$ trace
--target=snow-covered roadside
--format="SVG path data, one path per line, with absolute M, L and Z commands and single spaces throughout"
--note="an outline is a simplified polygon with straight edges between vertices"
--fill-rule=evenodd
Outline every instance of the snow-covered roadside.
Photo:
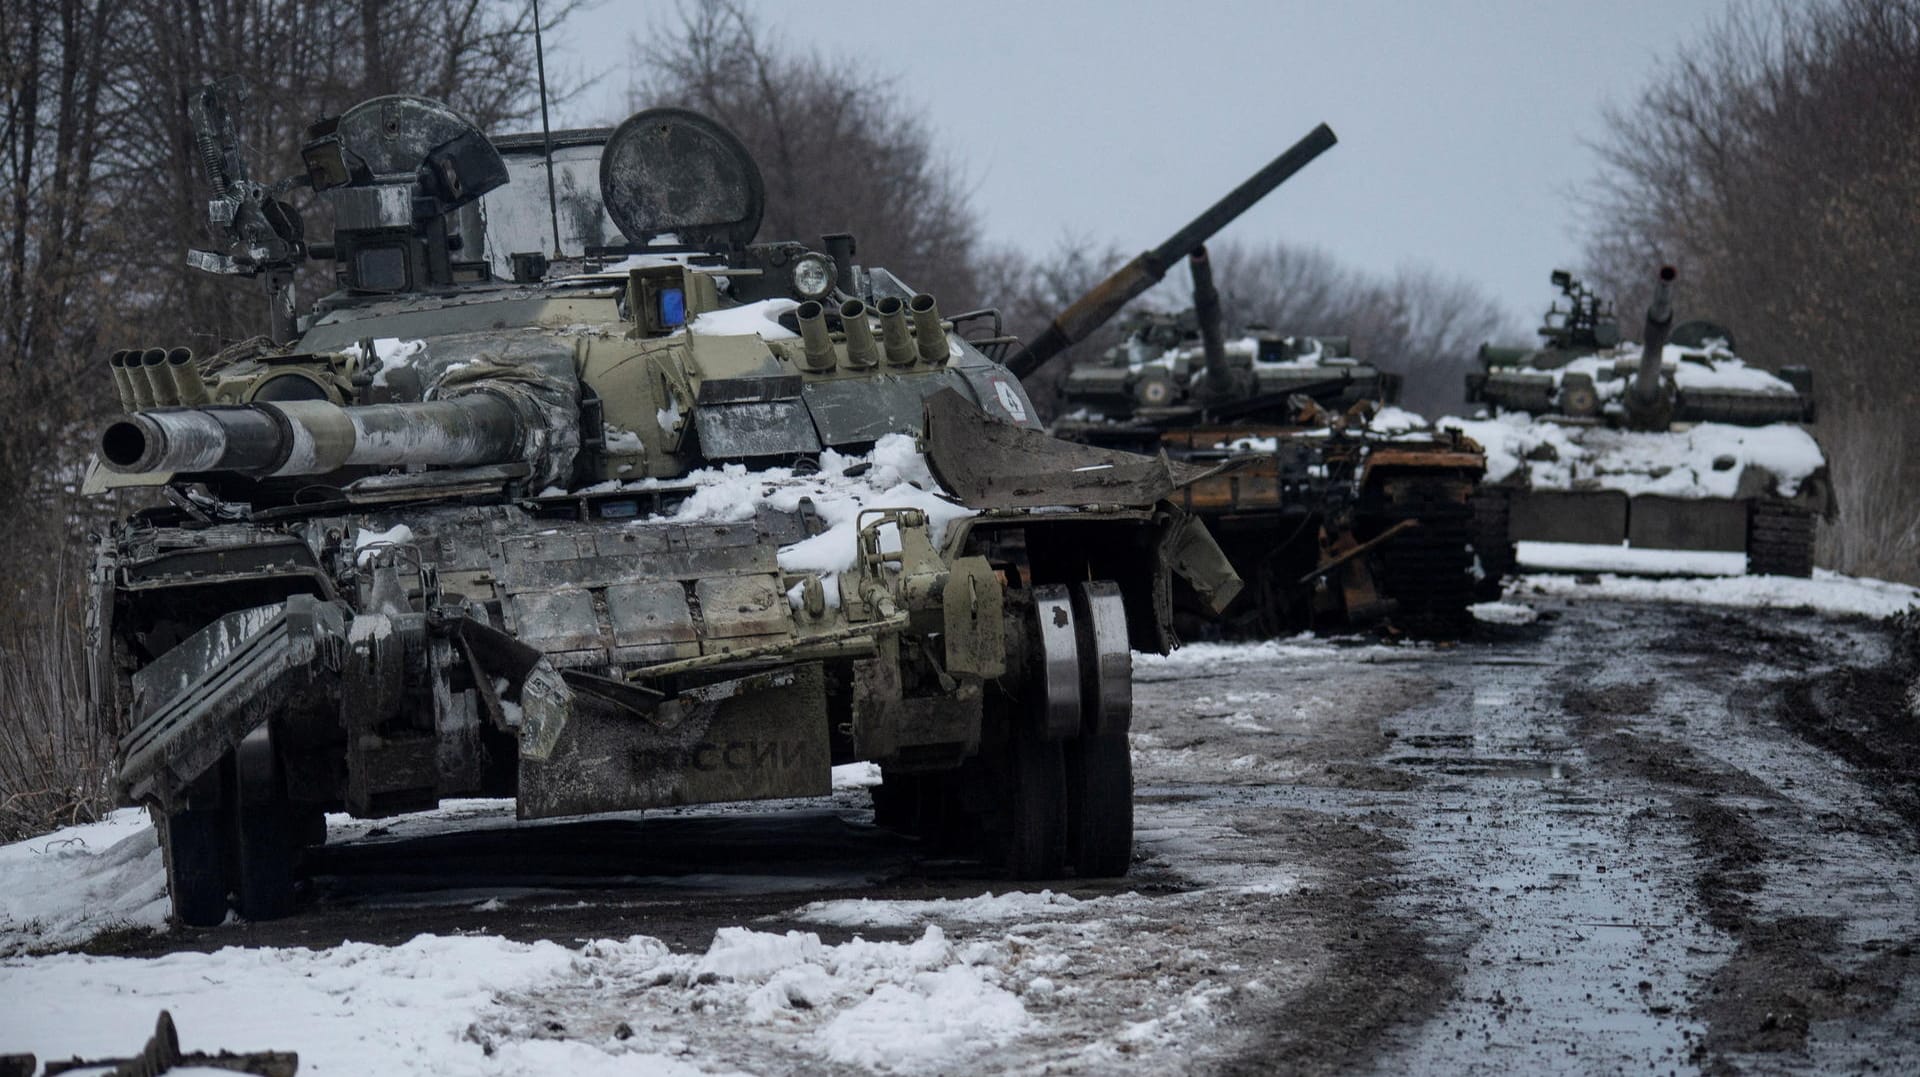
M 1025 956 L 999 939 L 952 941 L 938 925 L 929 925 L 910 942 L 853 940 L 828 946 L 813 932 L 769 933 L 741 927 L 721 928 L 704 954 L 675 954 L 655 938 L 589 942 L 562 972 L 524 988 L 503 992 L 474 1022 L 468 1036 L 486 1046 L 560 1037 L 618 1051 L 622 1045 L 710 1059 L 718 1055 L 782 1061 L 780 1068 L 861 1069 L 885 1072 L 945 1071 L 1022 1033 L 1030 1019 L 1021 995 L 1032 986 Z
M 160 1008 L 172 1011 L 187 1050 L 292 1050 L 300 1054 L 303 1073 L 482 1075 L 535 1073 L 714 1074 L 713 1056 L 688 1041 L 696 1033 L 746 1036 L 788 1060 L 812 1058 L 816 1067 L 912 1072 L 953 1065 L 1020 1034 L 1030 1020 L 1018 992 L 1032 990 L 1034 977 L 1003 941 L 954 942 L 932 924 L 913 942 L 851 941 L 832 947 L 810 932 L 771 933 L 723 927 L 703 954 L 677 954 L 653 937 L 593 941 L 578 949 L 550 942 L 518 943 L 497 938 L 423 935 L 393 948 L 351 942 L 325 950 L 232 948 L 143 960 L 70 955 L 0 962 L 0 1047 L 52 1057 L 125 1055 L 137 1049 Z
M 1510 601 L 1538 596 L 1696 604 L 1751 608 L 1806 608 L 1829 614 L 1887 617 L 1920 605 L 1920 589 L 1886 581 L 1852 577 L 1818 568 L 1811 579 L 1775 576 L 1745 576 L 1694 578 L 1641 578 L 1609 574 L 1589 575 L 1527 574 L 1508 583 L 1505 597 Z
M 737 1067 L 756 1072 L 946 1072 L 976 1063 L 986 1069 L 1035 1049 L 1103 1068 L 1159 1068 L 1185 1055 L 1190 1035 L 1218 1021 L 1247 976 L 1198 938 L 1135 938 L 1174 906 L 1196 922 L 1292 890 L 1292 873 L 1239 862 L 1246 850 L 1209 847 L 1247 841 L 1222 820 L 1175 818 L 1142 808 L 1140 849 L 1201 884 L 1193 893 L 1147 897 L 1131 892 L 1091 897 L 1021 890 L 952 899 L 829 901 L 800 906 L 779 919 L 893 936 L 828 944 L 816 932 L 720 928 L 704 951 L 676 953 L 658 939 L 639 935 L 574 944 L 512 942 L 492 936 L 422 935 L 397 947 L 348 942 L 332 948 L 235 948 L 146 959 L 20 953 L 0 959 L 0 995 L 17 1002 L 0 1010 L 0 1050 L 32 1050 L 43 1057 L 110 1056 L 137 1050 L 161 1007 L 173 1012 L 188 1050 L 294 1050 L 305 1072 L 484 1074 L 712 1073 Z M 109 865 L 152 861 L 131 890 L 148 894 L 146 926 L 156 925 L 164 909 L 153 831 L 139 812 L 123 812 L 108 822 L 49 837 L 71 853 L 47 862 L 44 841 L 0 850 L 14 894 L 14 915 L 73 904 L 115 879 Z M 407 833 L 518 824 L 508 802 L 461 801 L 411 820 Z M 836 768 L 835 787 L 855 790 L 878 777 L 870 767 Z M 88 931 L 74 922 L 59 937 L 78 942 Z
M 96 823 L 69 827 L 0 848 L 0 957 L 79 944 L 106 930 L 123 927 L 156 928 L 164 926 L 167 910 L 162 853 L 144 809 L 123 809 Z M 0 1036 L 0 1051 L 7 1042 Z
M 946 1072 L 1027 1036 L 1060 1034 L 1040 1025 L 1045 1016 L 1111 1006 L 1102 984 L 1111 965 L 1141 961 L 1192 974 L 1162 980 L 1177 988 L 1163 998 L 1154 981 L 1127 985 L 1140 1020 L 1111 1026 L 1094 1046 L 1111 1059 L 1164 1049 L 1175 1031 L 1205 1017 L 1225 986 L 1196 973 L 1218 960 L 1184 942 L 1171 948 L 1118 942 L 1151 902 L 1135 894 L 1081 900 L 1062 894 L 1013 892 L 960 900 L 819 902 L 797 909 L 791 918 L 825 924 L 917 928 L 907 941 L 852 940 L 829 946 L 814 932 L 721 927 L 703 953 L 675 953 L 659 939 L 642 936 L 592 941 L 576 948 L 551 942 L 520 943 L 489 936 L 419 936 L 397 947 L 348 942 L 325 950 L 229 947 L 212 953 L 181 952 L 150 960 L 68 954 L 0 960 L 0 1049 L 57 1057 L 126 1055 L 140 1046 L 159 1008 L 173 1012 L 187 1050 L 290 1050 L 300 1053 L 303 1072 L 475 1074 L 714 1073 L 720 1060 L 755 1071 Z M 1246 897 L 1205 897 L 1208 908 Z
M 550 942 L 516 943 L 496 938 L 422 936 L 396 948 L 352 943 L 325 950 L 228 948 L 210 954 L 181 953 L 150 960 L 69 955 L 0 962 L 0 993 L 10 1001 L 0 1012 L 0 1048 L 33 1052 L 44 1058 L 125 1056 L 139 1050 L 159 1009 L 172 1011 L 185 1050 L 293 1050 L 301 1056 L 301 1073 L 481 1075 L 538 1072 L 615 1073 L 611 1052 L 521 1040 L 487 1043 L 469 1035 L 469 1026 L 499 995 L 565 974 L 577 959 L 576 951 Z M 689 1074 L 709 1072 L 635 1043 L 618 1051 L 621 1073 Z

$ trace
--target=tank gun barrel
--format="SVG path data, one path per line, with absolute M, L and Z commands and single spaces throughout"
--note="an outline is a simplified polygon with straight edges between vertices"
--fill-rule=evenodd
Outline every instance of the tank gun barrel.
M 345 467 L 421 465 L 464 466 L 515 461 L 522 458 L 522 424 L 513 403 L 504 397 L 480 390 L 451 399 L 422 402 L 341 406 L 323 401 L 289 401 L 232 406 L 186 407 L 137 412 L 116 420 L 101 434 L 100 457 L 107 469 L 124 473 L 232 471 L 261 478 L 323 474 Z
M 1643 405 L 1652 404 L 1661 397 L 1662 356 L 1673 325 L 1673 313 L 1671 301 L 1671 286 L 1677 275 L 1676 269 L 1670 265 L 1659 268 L 1653 299 L 1647 310 L 1644 323 L 1642 353 L 1632 388 L 1634 400 Z
M 1188 259 L 1192 278 L 1194 305 L 1203 347 L 1206 395 L 1211 400 L 1222 400 L 1231 393 L 1232 380 L 1226 365 L 1222 333 L 1220 298 L 1214 282 L 1207 251 L 1203 245 L 1194 250 Z
M 1324 122 L 1155 248 L 1142 253 L 1070 304 L 1039 337 L 1008 361 L 1007 366 L 1017 377 L 1028 377 L 1061 352 L 1086 337 L 1116 314 L 1124 305 L 1160 281 L 1174 264 L 1190 253 L 1338 141 L 1333 131 Z

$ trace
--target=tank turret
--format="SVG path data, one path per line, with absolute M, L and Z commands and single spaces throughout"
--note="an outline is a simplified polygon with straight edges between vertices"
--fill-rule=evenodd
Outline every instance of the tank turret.
M 1611 306 L 1566 271 L 1555 271 L 1552 280 L 1569 302 L 1551 306 L 1540 332 L 1547 344 L 1532 351 L 1484 345 L 1480 351 L 1481 369 L 1466 377 L 1467 399 L 1499 411 L 1595 422 L 1641 430 L 1664 430 L 1673 423 L 1718 422 L 1746 425 L 1813 421 L 1815 410 L 1809 371 L 1793 365 L 1772 373 L 1748 366 L 1731 351 L 1731 334 L 1709 321 L 1676 325 L 1671 290 L 1678 272 L 1664 265 L 1656 276 L 1654 297 L 1643 324 L 1643 340 L 1638 346 L 1622 344 Z

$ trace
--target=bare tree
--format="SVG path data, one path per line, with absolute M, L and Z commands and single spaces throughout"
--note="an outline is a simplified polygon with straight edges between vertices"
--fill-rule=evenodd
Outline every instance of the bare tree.
M 80 725 L 83 696 L 77 631 L 89 528 L 103 527 L 106 506 L 76 497 L 89 437 L 115 400 L 103 359 L 115 347 L 187 344 L 204 350 L 259 330 L 265 309 L 257 288 L 190 272 L 182 258 L 189 245 L 204 245 L 206 199 L 184 109 L 188 90 L 225 74 L 240 74 L 254 89 L 242 122 L 259 180 L 298 172 L 294 151 L 306 124 L 378 93 L 409 92 L 444 98 L 483 126 L 524 118 L 532 111 L 532 22 L 527 4 L 494 0 L 309 0 L 300 4 L 255 0 L 11 0 L 0 8 L 0 410 L 0 670 L 0 689 L 16 702 L 19 721 L 0 724 L 0 831 L 97 807 L 105 741 Z M 316 272 L 308 288 L 328 285 Z
M 1911 493 L 1920 483 L 1920 425 L 1911 421 L 1920 393 L 1912 352 L 1920 333 L 1920 123 L 1920 0 L 1828 0 L 1812 5 L 1738 6 L 1700 42 L 1690 44 L 1632 106 L 1609 114 L 1598 146 L 1608 169 L 1589 194 L 1596 213 L 1588 254 L 1596 278 L 1619 294 L 1623 311 L 1643 304 L 1652 266 L 1669 261 L 1681 268 L 1683 316 L 1709 317 L 1732 327 L 1743 356 L 1768 364 L 1801 363 L 1813 368 L 1821 413 L 1816 435 L 1828 451 L 1840 503 L 1840 521 L 1823 535 L 1822 561 L 1846 570 L 1920 581 L 1920 511 Z
M 978 224 L 959 167 L 940 152 L 933 134 L 891 78 L 866 73 L 864 68 L 769 42 L 755 18 L 731 0 L 681 7 L 676 28 L 634 48 L 645 57 L 645 76 L 630 90 L 633 106 L 679 105 L 713 116 L 739 136 L 758 161 L 766 180 L 767 204 L 761 237 L 810 241 L 823 234 L 844 231 L 855 234 L 864 260 L 887 267 L 915 286 L 939 295 L 944 307 L 955 311 L 974 304 L 983 290 L 976 266 Z
M 1100 244 L 1086 236 L 1067 236 L 1045 255 L 1036 258 L 1011 248 L 994 249 L 980 260 L 980 277 L 987 286 L 982 301 L 1002 312 L 1006 332 L 1031 342 L 1069 305 L 1124 264 L 1131 257 L 1112 244 Z M 1025 388 L 1044 417 L 1058 413 L 1065 376 L 1076 363 L 1099 356 L 1120 341 L 1116 317 L 1024 379 Z M 1151 305 L 1152 292 L 1135 302 Z

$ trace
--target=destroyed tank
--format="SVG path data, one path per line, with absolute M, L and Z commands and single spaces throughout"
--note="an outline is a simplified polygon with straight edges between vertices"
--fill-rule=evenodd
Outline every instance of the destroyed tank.
M 852 237 L 757 243 L 763 179 L 737 138 L 709 119 L 680 109 L 648 109 L 613 129 L 491 140 L 437 101 L 378 97 L 310 129 L 302 183 L 333 204 L 332 241 L 308 244 L 282 186 L 254 183 L 234 149 L 231 85 L 197 93 L 191 109 L 228 252 L 196 252 L 196 266 L 262 278 L 274 303 L 273 332 L 204 357 L 177 347 L 123 348 L 109 359 L 126 414 L 105 428 L 87 489 L 148 488 L 165 498 L 99 539 L 90 613 L 92 696 L 104 727 L 120 733 L 118 791 L 158 820 L 175 916 L 194 925 L 288 913 L 305 849 L 325 839 L 324 811 L 388 817 L 459 796 L 513 796 L 521 818 L 828 794 L 833 764 L 879 762 L 889 822 L 961 828 L 1017 877 L 1122 875 L 1131 861 L 1130 652 L 1168 650 L 1176 588 L 1224 606 L 1239 585 L 1201 524 L 1168 500 L 1186 473 L 1165 461 L 1061 443 L 1045 435 L 1016 376 L 972 346 L 934 301 L 881 268 L 855 264 Z M 333 261 L 338 290 L 296 313 L 292 270 L 306 257 Z
M 1203 517 L 1248 585 L 1220 623 L 1230 635 L 1262 636 L 1317 627 L 1350 628 L 1382 623 L 1420 637 L 1451 638 L 1470 631 L 1475 569 L 1469 496 L 1485 465 L 1478 445 L 1456 432 L 1431 430 L 1419 417 L 1396 408 L 1400 379 L 1354 357 L 1347 337 L 1284 336 L 1262 331 L 1227 341 L 1221 326 L 1219 297 L 1203 247 L 1189 257 L 1196 306 L 1178 313 L 1136 313 L 1124 342 L 1098 361 L 1077 365 L 1064 380 L 1065 412 L 1050 426 L 1055 435 L 1092 445 L 1166 454 L 1174 460 L 1206 466 L 1214 473 L 1179 490 L 1182 507 Z
M 1510 572 L 1517 541 L 1565 542 L 1662 550 L 1742 552 L 1751 574 L 1811 575 L 1816 519 L 1830 518 L 1836 505 L 1824 455 L 1806 427 L 1816 419 L 1811 372 L 1801 365 L 1765 371 L 1740 360 L 1730 331 L 1708 320 L 1674 324 L 1672 267 L 1660 268 L 1639 345 L 1624 341 L 1613 308 L 1565 270 L 1550 277 L 1567 302 L 1550 306 L 1537 349 L 1482 347 L 1480 369 L 1467 377 L 1467 399 L 1485 405 L 1480 419 L 1443 421 L 1482 442 L 1489 452 L 1489 475 L 1475 501 L 1477 543 L 1492 577 Z

